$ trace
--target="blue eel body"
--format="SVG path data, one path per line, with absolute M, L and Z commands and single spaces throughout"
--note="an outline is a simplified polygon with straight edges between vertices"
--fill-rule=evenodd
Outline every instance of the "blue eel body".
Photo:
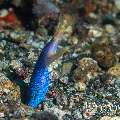
M 56 42 L 52 40 L 51 41 L 47 43 L 45 47 L 43 49 L 40 55 L 41 56 L 39 56 L 34 69 L 30 82 L 28 86 L 25 95 L 26 93 L 26 103 L 27 105 L 32 107 L 33 108 L 37 108 L 40 103 L 45 99 L 46 94 L 48 90 L 49 83 L 49 79 L 48 64 L 48 58 L 50 54 L 54 54 L 56 52 L 57 46 L 57 42 Z

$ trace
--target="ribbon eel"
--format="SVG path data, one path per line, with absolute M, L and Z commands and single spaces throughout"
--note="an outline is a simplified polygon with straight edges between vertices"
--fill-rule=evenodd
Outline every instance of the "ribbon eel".
M 60 50 L 57 52 L 56 52 L 59 41 L 60 40 L 55 38 L 53 39 L 49 42 L 46 45 L 43 49 L 38 58 L 37 62 L 36 62 L 34 70 L 32 76 L 30 80 L 30 82 L 26 90 L 25 97 L 26 95 L 26 99 L 25 102 L 27 105 L 32 107 L 33 108 L 37 108 L 39 104 L 43 101 L 44 101 L 46 94 L 48 90 L 49 80 L 49 76 L 48 67 L 51 62 L 58 58 L 62 55 L 67 51 L 68 51 L 68 48 L 64 48 Z

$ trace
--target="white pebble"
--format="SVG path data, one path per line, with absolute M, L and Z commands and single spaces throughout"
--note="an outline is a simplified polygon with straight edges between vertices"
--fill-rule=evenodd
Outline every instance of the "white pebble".
M 0 118 L 1 118 L 5 116 L 4 113 L 0 112 Z
M 92 28 L 90 29 L 88 34 L 93 36 L 93 37 L 97 38 L 102 36 L 102 30 L 94 29 L 96 28 Z
M 84 91 L 86 88 L 86 84 L 82 82 L 77 82 L 79 83 L 75 83 L 75 88 L 79 91 Z
M 114 34 L 115 33 L 115 29 L 112 25 L 108 24 L 105 26 L 105 30 L 110 34 Z
M 3 90 L 5 93 L 9 93 L 11 91 L 9 89 L 5 89 Z

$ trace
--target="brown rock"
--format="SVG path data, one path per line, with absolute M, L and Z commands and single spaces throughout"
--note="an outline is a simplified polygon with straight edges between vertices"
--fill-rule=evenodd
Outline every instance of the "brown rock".
M 91 58 L 82 58 L 79 62 L 81 69 L 87 72 L 98 72 L 100 69 L 96 61 Z
M 75 81 L 85 82 L 85 81 L 90 79 L 96 76 L 97 76 L 97 75 L 100 70 L 100 69 L 96 61 L 91 58 L 81 58 L 83 59 L 79 60 L 79 66 L 76 70 L 75 68 L 74 75 L 73 76 Z
M 116 65 L 110 68 L 109 67 L 108 74 L 118 77 L 120 80 L 120 64 L 116 64 Z
M 1 73 L 2 77 L 0 77 L 0 79 L 2 79 L 0 83 L 1 94 L 3 94 L 5 92 L 9 99 L 14 100 L 18 100 L 16 99 L 20 98 L 20 90 L 19 86 L 18 86 L 13 83 L 3 74 L 2 75 Z M 3 77 L 5 79 L 6 77 L 6 80 L 3 80 Z
M 98 63 L 100 67 L 104 69 L 108 69 L 109 68 L 115 64 L 117 60 L 116 57 L 115 52 L 113 48 L 110 44 L 108 40 L 104 39 L 103 40 L 97 43 L 96 43 L 93 45 L 91 50 L 94 58 Z
M 86 73 L 84 71 L 83 72 L 79 66 L 74 72 L 74 76 L 73 74 L 74 80 L 78 82 L 78 81 L 83 82 L 85 82 L 88 78 L 86 75 Z

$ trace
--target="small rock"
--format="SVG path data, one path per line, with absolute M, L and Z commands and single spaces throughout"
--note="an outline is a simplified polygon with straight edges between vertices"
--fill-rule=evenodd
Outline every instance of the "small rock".
M 105 26 L 106 33 L 107 32 L 110 34 L 115 34 L 115 29 L 112 25 L 108 24 L 106 25 Z
M 91 58 L 82 58 L 79 62 L 79 64 L 82 70 L 86 71 L 87 73 L 92 72 L 90 73 L 98 72 L 100 69 L 96 61 Z
M 77 37 L 75 36 L 73 36 L 73 38 L 72 36 L 68 42 L 73 45 L 74 45 L 78 44 L 78 40 L 79 41 Z
M 39 27 L 36 31 L 36 35 L 40 40 L 43 36 L 47 36 L 48 32 L 47 31 L 44 27 L 45 26 L 39 26 Z
M 120 64 L 116 64 L 116 65 L 110 68 L 109 67 L 108 74 L 118 77 L 120 80 Z
M 98 28 L 90 27 L 88 34 L 91 36 L 95 37 L 96 38 L 103 36 L 102 35 L 102 29 Z
M 41 49 L 45 46 L 44 42 L 41 41 L 39 44 L 39 48 L 41 48 Z
M 97 61 L 99 66 L 104 69 L 107 69 L 114 65 L 117 61 L 116 57 L 115 52 L 112 46 L 111 46 L 109 41 L 108 38 L 103 38 L 100 42 L 96 43 L 92 46 L 91 51 L 93 58 Z
M 95 77 L 96 75 L 97 77 L 97 75 L 100 70 L 100 69 L 96 61 L 91 58 L 81 58 L 83 59 L 79 60 L 79 66 L 76 70 L 75 68 L 74 75 L 73 76 L 75 81 L 85 82 L 85 81 Z
M 4 50 L 0 49 L 0 55 L 2 55 L 6 52 Z
M 11 41 L 18 43 L 25 42 L 27 39 L 29 35 L 24 31 L 20 29 L 16 29 L 16 30 L 11 32 L 9 36 L 11 39 Z
M 94 111 L 93 111 L 89 109 L 85 109 L 83 113 L 83 117 L 86 119 L 89 119 L 95 114 Z
M 35 48 L 39 48 L 39 46 L 38 42 L 34 42 L 36 41 L 32 42 L 32 46 Z
M 0 46 L 2 49 L 5 48 L 6 44 L 6 40 L 2 40 L 0 43 Z
M 95 13 L 91 12 L 90 14 L 89 12 L 89 17 L 93 19 L 97 19 L 98 17 Z
M 3 78 L 2 81 L 0 82 L 0 87 L 2 91 L 2 93 L 6 93 L 7 94 L 7 96 L 9 99 L 12 99 L 12 100 L 18 100 L 18 98 L 20 99 L 20 88 L 19 88 L 20 87 L 12 83 L 5 75 L 0 76 Z M 4 78 L 3 77 L 4 77 Z M 0 78 L 1 79 L 1 78 Z M 3 80 L 4 79 L 4 80 Z
M 76 82 L 80 81 L 81 82 L 86 82 L 84 81 L 88 80 L 88 78 L 86 74 L 86 72 L 82 71 L 80 67 L 79 67 L 76 69 L 75 70 L 73 74 L 73 77 L 75 81 Z
M 0 118 L 1 118 L 5 116 L 4 113 L 0 112 Z
M 52 91 L 49 91 L 47 96 L 50 98 L 54 98 L 56 95 L 56 94 L 55 90 L 50 90 Z
M 3 89 L 3 93 L 4 92 L 8 94 L 10 91 L 9 89 Z
M 79 82 L 75 83 L 75 88 L 79 91 L 84 91 L 86 88 L 86 84 L 82 82 Z
M 63 63 L 62 69 L 62 73 L 63 75 L 71 73 L 70 72 L 71 68 L 73 64 L 70 62 L 66 62 L 68 63 Z
M 0 73 L 0 84 L 5 81 L 8 80 L 10 80 L 4 75 L 6 74 Z
M 20 100 L 20 90 L 19 86 L 14 85 L 13 87 L 13 91 L 12 89 L 9 95 L 9 99 L 14 100 L 15 101 Z
M 69 83 L 69 79 L 67 75 L 65 75 L 65 76 L 63 75 L 64 77 L 62 77 L 60 78 L 60 82 L 64 84 L 68 84 Z M 63 73 L 63 74 L 65 74 Z
M 27 68 L 20 67 L 22 68 L 18 68 L 14 69 L 16 76 L 17 77 L 22 80 L 26 79 L 28 75 L 29 69 Z
M 60 105 L 58 106 L 64 108 L 67 107 L 68 103 L 68 101 L 67 96 L 63 95 L 61 95 L 57 97 L 57 103 Z M 61 101 L 62 101 L 62 102 L 61 103 Z
M 6 80 L 0 83 L 0 88 L 5 89 L 9 89 L 13 87 L 13 83 L 9 80 Z
M 13 69 L 17 68 L 21 68 L 22 67 L 22 63 L 20 61 L 16 60 L 12 60 L 10 64 L 10 67 L 11 65 Z
M 49 67 L 49 71 L 52 71 L 58 67 L 59 63 L 59 62 L 60 61 L 56 60 L 50 64 Z
M 35 53 L 31 50 L 32 51 L 29 51 L 28 59 L 31 60 L 32 59 L 33 61 L 35 57 Z

